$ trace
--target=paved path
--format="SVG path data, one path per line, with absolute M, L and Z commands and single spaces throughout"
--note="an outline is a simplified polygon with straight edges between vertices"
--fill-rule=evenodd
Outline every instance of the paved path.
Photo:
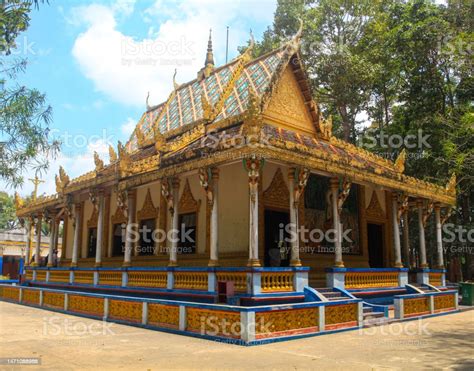
M 311 368 L 347 370 L 437 368 L 474 369 L 474 310 L 451 315 L 435 317 L 420 322 L 412 321 L 328 335 L 251 347 L 243 347 L 114 324 L 101 328 L 102 322 L 8 303 L 0 302 L 0 357 L 41 357 L 43 369 L 139 369 L 143 370 L 172 369 L 295 369 L 307 369 Z M 24 366 L 26 370 L 37 369 L 32 366 Z

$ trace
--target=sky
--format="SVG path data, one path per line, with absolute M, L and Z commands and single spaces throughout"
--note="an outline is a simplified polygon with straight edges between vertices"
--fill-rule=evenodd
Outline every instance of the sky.
M 226 26 L 229 26 L 229 60 L 238 54 L 236 47 L 247 44 L 250 29 L 258 40 L 272 22 L 277 0 L 164 0 L 68 1 L 50 0 L 49 4 L 40 4 L 39 10 L 32 10 L 30 27 L 17 38 L 17 48 L 12 57 L 26 57 L 28 61 L 27 71 L 18 76 L 18 83 L 45 93 L 53 111 L 53 120 L 50 126 L 52 136 L 62 142 L 62 148 L 58 157 L 51 162 L 49 171 L 40 176 L 45 182 L 39 186 L 38 193 L 55 194 L 54 175 L 58 173 L 59 165 L 63 166 L 72 179 L 94 168 L 93 152 L 97 151 L 103 160 L 108 161 L 108 144 L 116 146 L 118 141 L 126 142 L 146 107 L 146 98 L 149 92 L 149 104 L 154 105 L 166 100 L 173 86 L 173 72 L 177 69 L 176 81 L 180 84 L 193 79 L 204 62 L 210 28 L 212 32 L 215 66 L 225 64 Z M 26 180 L 22 188 L 16 190 L 22 195 L 31 194 L 34 185 L 26 179 L 35 176 L 31 170 L 24 174 Z M 0 188 L 12 194 L 13 190 L 0 182 Z

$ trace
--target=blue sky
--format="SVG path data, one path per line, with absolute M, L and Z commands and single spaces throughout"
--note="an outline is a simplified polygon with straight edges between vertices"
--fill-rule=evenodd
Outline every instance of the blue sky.
M 50 1 L 50 5 L 40 5 L 40 9 L 32 11 L 30 28 L 19 37 L 16 56 L 27 57 L 29 63 L 26 73 L 19 76 L 19 83 L 46 93 L 48 101 L 53 108 L 53 122 L 51 126 L 53 134 L 63 142 L 62 152 L 56 160 L 52 161 L 49 172 L 41 176 L 46 182 L 39 187 L 39 193 L 54 193 L 54 176 L 61 164 L 72 178 L 93 169 L 92 153 L 96 149 L 104 160 L 108 161 L 108 143 L 116 145 L 118 140 L 126 141 L 145 108 L 146 96 L 150 92 L 150 104 L 156 104 L 166 99 L 172 87 L 173 71 L 177 69 L 177 83 L 192 80 L 203 64 L 209 31 L 212 27 L 214 51 L 216 65 L 225 64 L 226 25 L 230 27 L 229 48 L 229 59 L 237 55 L 237 47 L 246 43 L 251 28 L 257 40 L 272 22 L 277 0 L 197 0 L 175 1 L 166 0 L 68 1 Z M 32 184 L 26 181 L 19 193 L 26 194 L 32 191 Z M 25 177 L 33 176 L 30 171 Z

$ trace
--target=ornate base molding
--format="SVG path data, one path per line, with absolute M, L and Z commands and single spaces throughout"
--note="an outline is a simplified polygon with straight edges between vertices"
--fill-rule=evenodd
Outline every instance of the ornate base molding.
M 170 267 L 176 267 L 178 266 L 177 261 L 171 261 L 171 259 L 168 265 Z
M 302 266 L 301 260 L 299 259 L 295 260 L 291 260 L 290 262 L 290 266 L 298 267 Z
M 339 268 L 343 268 L 345 267 L 343 261 L 337 261 L 334 263 L 334 267 Z
M 260 267 L 261 265 L 260 260 L 258 259 L 249 259 L 247 265 L 249 267 Z
M 218 267 L 219 265 L 219 261 L 217 260 L 211 260 L 213 259 L 209 260 L 208 265 L 210 267 Z

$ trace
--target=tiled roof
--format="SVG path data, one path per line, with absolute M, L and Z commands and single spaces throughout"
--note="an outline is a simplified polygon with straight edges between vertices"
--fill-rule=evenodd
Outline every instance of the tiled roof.
M 158 127 L 161 133 L 165 133 L 203 119 L 203 109 L 201 103 L 201 95 L 203 94 L 208 102 L 213 106 L 219 102 L 238 65 L 239 59 L 237 58 L 228 64 L 216 69 L 207 77 L 200 81 L 196 79 L 180 86 L 171 94 L 169 99 L 144 113 L 138 124 L 146 139 L 153 138 L 154 127 Z M 249 86 L 260 96 L 264 93 L 284 56 L 284 48 L 281 48 L 247 63 L 239 75 L 215 120 L 217 121 L 238 115 L 244 112 L 247 105 Z M 138 148 L 135 132 L 127 144 L 128 152 L 135 152 Z

